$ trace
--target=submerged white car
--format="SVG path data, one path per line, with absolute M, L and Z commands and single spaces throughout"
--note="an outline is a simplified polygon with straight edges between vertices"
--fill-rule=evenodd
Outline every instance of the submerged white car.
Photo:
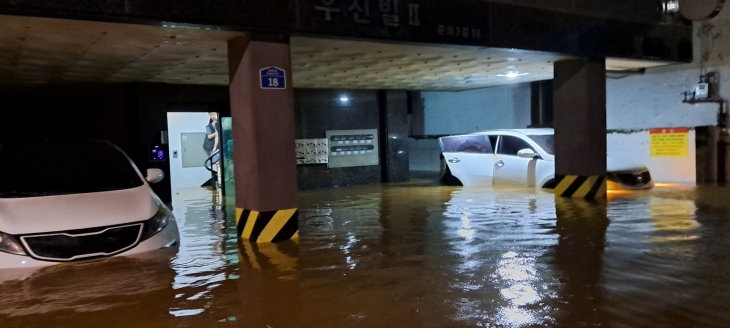
M 165 175 L 160 169 L 149 169 L 145 179 L 129 158 L 114 145 L 102 141 L 84 144 L 20 146 L 0 146 L 0 269 L 38 267 L 67 262 L 79 261 L 121 255 L 130 255 L 178 245 L 179 235 L 176 221 L 171 212 L 152 191 L 149 184 L 161 181 Z
M 441 181 L 447 184 L 461 184 L 465 186 L 492 185 L 492 184 L 543 187 L 555 177 L 554 129 L 536 129 L 493 130 L 464 135 L 439 138 L 442 155 L 442 164 Z M 635 167 L 622 165 L 613 159 L 607 158 L 607 183 L 609 189 L 648 189 L 654 186 L 649 170 L 644 166 Z

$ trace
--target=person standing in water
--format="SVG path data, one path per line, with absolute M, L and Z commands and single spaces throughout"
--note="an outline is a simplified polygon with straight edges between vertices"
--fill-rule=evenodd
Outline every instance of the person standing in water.
M 209 112 L 209 123 L 206 127 L 206 138 L 203 147 L 206 151 L 207 155 L 209 156 L 219 150 L 221 144 L 220 137 L 221 139 L 220 130 L 220 124 L 218 121 L 218 114 L 215 112 Z M 213 165 L 214 168 L 217 172 L 219 164 L 217 160 Z M 217 158 L 221 158 L 218 155 Z

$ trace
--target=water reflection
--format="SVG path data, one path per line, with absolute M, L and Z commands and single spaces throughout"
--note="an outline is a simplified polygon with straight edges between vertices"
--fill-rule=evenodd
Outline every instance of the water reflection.
M 183 317 L 199 315 L 209 309 L 216 290 L 237 277 L 235 266 L 238 260 L 235 233 L 235 228 L 229 223 L 232 219 L 221 205 L 218 193 L 202 189 L 187 189 L 178 191 L 173 199 L 173 212 L 180 222 L 181 240 L 178 255 L 171 261 L 171 267 L 176 273 L 172 288 L 176 291 L 174 306 L 170 307 L 169 314 L 178 317 Z
M 571 199 L 555 198 L 556 214 L 556 231 L 559 237 L 558 241 L 550 255 L 550 261 L 554 267 L 556 277 L 560 282 L 560 287 L 557 291 L 557 302 L 553 305 L 556 311 L 554 318 L 556 324 L 563 327 L 600 326 L 607 324 L 607 317 L 603 310 L 605 299 L 605 292 L 601 279 L 604 263 L 603 255 L 606 247 L 606 233 L 609 226 L 609 221 L 607 217 L 607 204 L 603 201 L 588 201 L 580 199 Z
M 631 195 L 620 199 L 609 207 L 609 218 L 612 222 L 607 235 L 608 244 L 617 246 L 607 248 L 604 260 L 606 273 L 602 282 L 610 292 L 606 294 L 607 302 L 606 311 L 615 325 L 638 326 L 660 326 L 705 327 L 726 326 L 730 325 L 730 260 L 727 256 L 730 213 L 728 207 L 729 189 L 708 187 L 697 189 L 659 190 L 655 192 Z
M 21 281 L 12 281 L 4 283 L 1 290 L 2 296 L 0 311 L 4 318 L 11 318 L 14 325 L 20 327 L 42 326 L 44 322 L 37 320 L 41 318 L 47 323 L 67 317 L 87 313 L 96 313 L 101 315 L 91 316 L 90 320 L 101 325 L 107 320 L 126 320 L 124 312 L 135 311 L 139 308 L 139 315 L 146 316 L 151 319 L 157 318 L 169 308 L 174 299 L 174 291 L 170 288 L 176 273 L 166 264 L 167 260 L 163 257 L 144 259 L 113 258 L 102 262 L 56 266 L 45 268 L 36 272 L 28 279 Z
M 460 263 L 454 266 L 455 274 L 450 287 L 460 294 L 461 301 L 456 304 L 455 320 L 479 324 L 483 326 L 523 327 L 549 323 L 550 308 L 545 301 L 552 297 L 550 273 L 539 260 L 556 241 L 556 237 L 551 233 L 554 228 L 554 196 L 545 192 L 533 190 L 526 194 L 524 189 L 499 188 L 497 192 L 490 188 L 465 188 L 453 192 L 444 214 L 445 232 L 450 242 L 452 252 L 460 258 Z
M 348 188 L 303 192 L 300 199 L 301 240 L 274 245 L 237 242 L 232 203 L 205 190 L 178 194 L 174 206 L 181 228 L 181 249 L 142 258 L 121 258 L 52 267 L 35 272 L 27 279 L 0 284 L 0 321 L 3 327 L 265 327 L 566 327 L 597 326 L 620 327 L 725 327 L 730 321 L 730 188 L 667 189 L 617 194 L 602 202 L 556 199 L 554 195 L 539 190 L 507 188 L 487 189 L 410 184 Z

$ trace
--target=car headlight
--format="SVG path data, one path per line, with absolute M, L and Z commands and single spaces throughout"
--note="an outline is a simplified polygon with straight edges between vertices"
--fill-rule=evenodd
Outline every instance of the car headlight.
M 4 233 L 0 232 L 0 252 L 11 253 L 9 254 L 20 255 L 26 256 L 27 254 L 22 247 L 18 241 L 14 236 Z
M 144 223 L 144 229 L 141 240 L 143 241 L 148 239 L 159 233 L 161 231 L 168 225 L 172 217 L 172 213 L 166 207 L 161 205 L 157 213 L 151 218 Z

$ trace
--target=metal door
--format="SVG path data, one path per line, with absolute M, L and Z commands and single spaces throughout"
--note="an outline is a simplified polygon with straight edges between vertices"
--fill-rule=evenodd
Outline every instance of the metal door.
M 180 133 L 182 168 L 188 168 L 203 167 L 208 157 L 207 153 L 203 146 L 206 136 L 206 132 L 189 132 L 189 133 Z

